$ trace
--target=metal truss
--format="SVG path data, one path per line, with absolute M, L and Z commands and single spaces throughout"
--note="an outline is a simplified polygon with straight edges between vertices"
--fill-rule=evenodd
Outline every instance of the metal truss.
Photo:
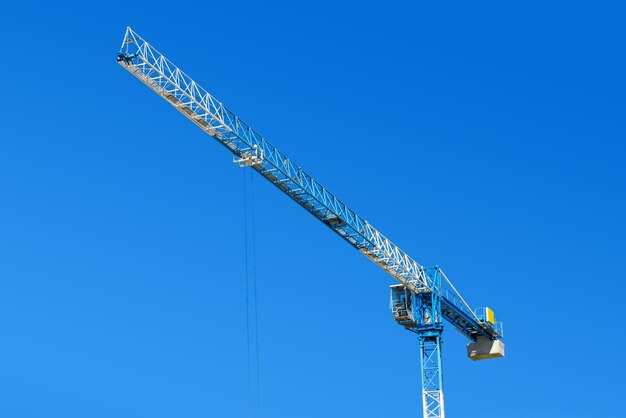
M 422 377 L 422 389 L 423 417 L 428 418 L 445 418 L 442 383 L 443 379 L 441 360 L 441 347 L 443 327 L 442 300 L 441 294 L 435 291 L 416 294 L 412 293 L 401 284 L 391 286 L 390 305 L 396 322 L 411 331 L 417 333 L 420 346 L 420 358 Z M 439 269 L 435 268 L 430 274 L 436 289 L 440 287 L 440 282 L 443 276 Z
M 423 414 L 424 418 L 445 418 L 445 414 L 443 394 L 443 377 L 441 365 L 441 347 L 442 339 L 441 337 L 442 329 L 435 329 L 429 330 L 424 330 L 419 333 L 420 354 L 422 373 L 422 388 Z
M 442 354 L 441 350 L 443 326 L 442 303 L 441 295 L 437 292 L 426 294 L 417 295 L 413 300 L 413 316 L 415 320 L 415 325 L 413 331 L 417 333 L 420 346 L 420 354 L 422 377 L 422 388 L 423 414 L 424 418 L 445 418 L 443 394 Z M 437 288 L 443 276 L 437 267 L 432 275 Z
M 217 140 L 239 158 L 252 154 L 254 149 L 260 149 L 264 156 L 262 161 L 252 167 L 308 211 L 321 220 L 397 280 L 416 292 L 428 291 L 432 288 L 424 268 L 319 183 L 302 169 L 200 86 L 136 33 L 128 27 L 118 58 L 119 63 L 202 129 Z
M 118 63 L 169 103 L 191 121 L 229 150 L 233 155 L 233 161 L 243 167 L 250 167 L 256 171 L 398 281 L 420 300 L 424 301 L 422 315 L 431 315 L 430 320 L 421 319 L 418 324 L 441 324 L 441 318 L 445 318 L 460 332 L 475 341 L 478 336 L 496 339 L 502 337 L 500 328 L 480 320 L 439 268 L 427 269 L 422 266 L 334 195 L 182 71 L 130 28 L 127 28 L 117 59 Z M 437 388 L 425 392 L 425 417 L 443 417 L 443 398 L 441 394 L 441 371 L 434 374 L 424 372 L 424 383 L 431 387 L 431 382 L 437 381 Z M 427 361 L 429 371 L 434 358 L 440 365 L 440 329 L 438 337 L 421 338 L 422 332 L 427 329 L 418 327 L 410 330 L 419 333 L 422 350 L 422 364 Z M 433 331 L 429 325 L 428 332 Z

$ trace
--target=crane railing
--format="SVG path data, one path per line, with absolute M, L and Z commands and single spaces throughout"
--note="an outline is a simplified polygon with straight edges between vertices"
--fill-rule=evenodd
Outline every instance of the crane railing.
M 442 298 L 445 308 L 443 314 L 461 332 L 473 339 L 480 334 L 488 336 L 493 335 L 478 318 L 447 279 L 441 289 L 422 266 L 334 195 L 198 84 L 129 27 L 118 54 L 118 63 L 166 100 L 185 116 L 235 154 L 237 163 L 251 167 L 324 223 L 393 277 L 415 293 L 441 291 L 450 296 Z

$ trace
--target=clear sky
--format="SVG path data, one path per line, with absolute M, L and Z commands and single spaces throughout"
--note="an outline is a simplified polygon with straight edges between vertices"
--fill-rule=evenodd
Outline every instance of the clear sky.
M 440 265 L 473 306 L 491 306 L 505 325 L 507 358 L 475 363 L 465 358 L 465 339 L 447 326 L 443 351 L 447 416 L 473 418 L 623 417 L 624 335 L 625 131 L 624 9 L 615 2 L 413 2 L 156 2 L 111 1 L 90 5 L 61 2 L 4 5 L 0 17 L 2 91 L 0 149 L 0 415 L 4 418 L 247 417 L 244 273 L 243 175 L 229 153 L 115 63 L 115 55 L 128 24 L 423 265 Z M 262 417 L 272 418 L 421 416 L 417 338 L 395 324 L 387 307 L 391 278 L 261 178 L 255 181 Z

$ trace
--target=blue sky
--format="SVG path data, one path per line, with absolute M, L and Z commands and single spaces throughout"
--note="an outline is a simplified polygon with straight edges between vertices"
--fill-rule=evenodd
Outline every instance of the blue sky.
M 5 6 L 1 17 L 3 98 L 0 161 L 0 415 L 9 418 L 54 417 L 247 417 L 244 281 L 243 175 L 227 152 L 115 63 L 115 54 L 128 24 L 423 265 L 440 265 L 473 306 L 491 306 L 505 325 L 506 359 L 474 363 L 465 358 L 465 340 L 449 326 L 445 333 L 444 360 L 447 415 L 468 418 L 619 417 L 624 373 L 622 307 L 624 298 L 625 84 L 623 8 L 615 2 L 438 3 L 392 2 L 184 2 L 110 2 L 98 5 L 33 3 Z M 417 339 L 396 325 L 388 310 L 388 276 L 269 184 L 257 178 L 255 192 L 263 417 L 360 417 L 421 416 Z

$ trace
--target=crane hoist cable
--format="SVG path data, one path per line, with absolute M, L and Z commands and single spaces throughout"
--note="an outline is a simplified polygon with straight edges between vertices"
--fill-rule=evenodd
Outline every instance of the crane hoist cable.
M 244 170 L 250 172 L 251 186 L 251 215 L 252 237 L 252 252 L 253 256 L 252 261 L 253 286 L 254 312 L 255 323 L 254 327 L 255 333 L 256 374 L 257 380 L 257 401 L 258 417 L 261 418 L 261 403 L 260 380 L 261 376 L 260 371 L 260 357 L 259 318 L 258 285 L 257 267 L 256 256 L 257 258 L 256 235 L 256 217 L 254 191 L 254 173 L 250 170 Z
M 258 307 L 256 255 L 256 235 L 254 193 L 254 177 L 250 170 L 243 169 L 244 216 L 244 266 L 246 329 L 246 344 L 248 387 L 248 413 L 250 417 L 254 416 L 261 417 L 260 387 L 260 363 Z M 253 339 L 255 344 L 250 344 Z

